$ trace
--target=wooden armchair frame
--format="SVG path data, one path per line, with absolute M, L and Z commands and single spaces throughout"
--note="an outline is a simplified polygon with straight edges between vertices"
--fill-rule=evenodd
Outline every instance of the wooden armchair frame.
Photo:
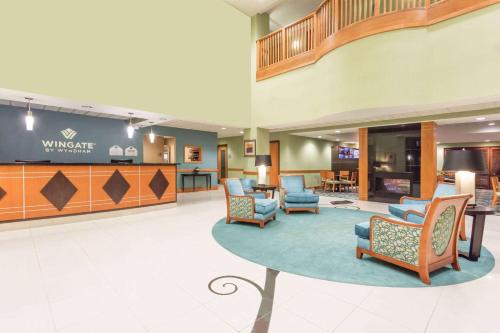
M 371 256 L 405 268 L 417 272 L 424 283 L 431 284 L 429 273 L 449 264 L 456 270 L 459 271 L 460 267 L 458 260 L 458 233 L 464 217 L 467 201 L 473 196 L 469 195 L 455 195 L 447 197 L 435 198 L 431 204 L 428 212 L 425 216 L 424 224 L 419 224 L 401 221 L 382 216 L 373 216 L 370 220 L 370 248 L 366 249 L 358 246 L 356 249 L 356 257 L 361 260 L 364 253 Z M 446 210 L 451 207 L 454 207 L 455 213 L 450 237 L 442 253 L 437 254 L 433 246 L 433 234 L 439 219 Z M 381 243 L 386 241 L 379 236 L 380 231 L 374 232 L 377 229 L 385 229 L 395 233 L 399 233 L 405 235 L 405 242 L 410 243 L 402 246 L 407 246 L 408 250 L 398 250 L 396 253 L 399 259 L 384 253 L 384 248 L 377 243 L 374 251 L 374 243 L 378 242 Z M 378 240 L 379 237 L 382 241 Z
M 490 203 L 490 207 L 494 209 L 496 206 L 498 201 L 498 197 L 497 195 L 499 188 L 499 183 L 498 176 L 491 176 L 490 179 L 493 192 L 492 200 Z

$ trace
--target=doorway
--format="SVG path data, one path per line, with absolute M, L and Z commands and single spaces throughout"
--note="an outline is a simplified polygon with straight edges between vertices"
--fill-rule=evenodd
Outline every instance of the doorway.
M 175 163 L 175 154 L 176 138 L 172 137 L 156 136 L 154 141 L 152 144 L 149 139 L 149 135 L 145 134 L 143 138 L 143 163 Z
M 277 186 L 279 185 L 280 163 L 280 141 L 270 141 L 270 146 L 271 164 L 272 164 L 269 171 L 270 173 L 270 185 Z
M 227 148 L 227 144 L 223 144 L 225 145 L 218 145 L 218 152 L 217 156 L 218 156 L 217 162 L 218 168 L 217 166 L 218 172 L 218 184 L 219 182 L 220 184 L 223 179 L 228 178 L 228 161 Z

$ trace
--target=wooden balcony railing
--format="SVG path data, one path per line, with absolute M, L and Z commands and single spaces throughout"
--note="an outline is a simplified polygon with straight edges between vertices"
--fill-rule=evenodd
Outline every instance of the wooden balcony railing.
M 405 28 L 426 26 L 470 12 L 500 2 L 500 0 L 325 0 L 316 11 L 301 19 L 283 28 L 257 40 L 257 71 L 256 76 L 258 81 L 314 63 L 325 54 L 342 45 L 371 35 L 383 32 Z

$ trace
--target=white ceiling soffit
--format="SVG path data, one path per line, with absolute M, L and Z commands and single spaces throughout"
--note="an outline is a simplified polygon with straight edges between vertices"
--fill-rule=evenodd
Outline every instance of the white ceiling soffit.
M 257 14 L 269 13 L 270 19 L 270 30 L 273 31 L 290 24 L 303 17 L 311 13 L 320 6 L 323 0 L 225 0 L 225 1 L 245 14 L 249 16 L 253 16 Z
M 159 125 L 212 132 L 216 132 L 220 136 L 238 136 L 243 129 L 240 128 L 228 127 L 224 130 L 224 125 L 208 124 L 184 121 L 167 115 L 150 112 L 134 109 L 83 102 L 77 102 L 64 99 L 37 94 L 4 89 L 0 88 L 0 104 L 26 108 L 28 103 L 25 97 L 29 97 L 33 98 L 31 105 L 35 109 L 84 115 L 96 117 L 100 117 L 125 120 L 130 117 L 129 113 L 133 113 L 133 118 L 134 126 L 139 127 L 146 127 L 152 124 Z
M 474 143 L 500 142 L 500 115 L 494 116 L 486 116 L 484 121 L 480 121 L 476 120 L 482 118 L 462 119 L 462 123 L 458 123 L 439 125 L 437 129 L 437 141 L 442 144 L 451 143 L 475 142 Z
M 435 122 L 438 124 L 437 131 L 437 140 L 440 144 L 461 143 L 477 143 L 500 142 L 500 114 L 479 116 L 439 120 Z M 295 133 L 295 135 L 321 139 L 336 142 L 340 142 L 349 143 L 358 141 L 357 128 L 347 128 L 339 130 L 327 130 L 303 132 Z
M 225 0 L 225 1 L 245 14 L 249 16 L 253 16 L 261 13 L 265 13 L 269 11 L 281 3 L 285 2 L 287 0 Z
M 243 135 L 243 129 L 241 128 L 230 127 L 222 126 L 218 124 L 211 124 L 195 122 L 178 119 L 174 119 L 172 120 L 160 123 L 158 125 L 162 126 L 180 128 L 201 131 L 212 132 L 217 133 L 219 138 L 228 137 L 239 136 Z
M 269 11 L 270 21 L 270 30 L 273 31 L 279 29 L 292 23 L 308 15 L 316 10 L 323 1 L 324 0 L 289 0 L 281 3 Z
M 452 103 L 442 103 L 423 106 L 409 106 L 386 108 L 377 108 L 352 111 L 333 114 L 306 122 L 294 123 L 288 123 L 265 127 L 273 132 L 289 131 L 300 132 L 314 131 L 326 127 L 341 127 L 359 123 L 365 123 L 390 120 L 404 119 L 414 117 L 436 116 L 469 111 L 484 110 L 496 108 L 500 107 L 500 96 L 490 96 L 492 97 L 464 100 Z M 447 118 L 452 119 L 448 116 L 442 116 Z
M 330 130 L 316 131 L 295 133 L 295 135 L 325 140 L 335 142 L 354 143 L 358 143 L 358 128 L 347 128 L 349 129 L 335 130 Z

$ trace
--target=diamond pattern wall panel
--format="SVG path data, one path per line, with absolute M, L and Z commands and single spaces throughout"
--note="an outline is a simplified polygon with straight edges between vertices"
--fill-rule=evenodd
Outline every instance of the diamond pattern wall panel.
M 103 187 L 103 189 L 107 194 L 111 198 L 115 204 L 119 204 L 129 189 L 130 185 L 119 171 L 115 170 L 111 177 L 108 180 Z
M 78 190 L 73 184 L 61 171 L 57 171 L 57 172 L 41 190 L 41 194 L 55 207 L 60 211 L 64 208 Z
M 4 199 L 3 198 L 7 193 L 6 194 L 5 190 L 3 190 L 0 186 L 0 200 Z
M 149 184 L 149 186 L 157 198 L 157 199 L 161 199 L 161 198 L 170 184 L 160 169 L 158 169 L 154 176 Z

